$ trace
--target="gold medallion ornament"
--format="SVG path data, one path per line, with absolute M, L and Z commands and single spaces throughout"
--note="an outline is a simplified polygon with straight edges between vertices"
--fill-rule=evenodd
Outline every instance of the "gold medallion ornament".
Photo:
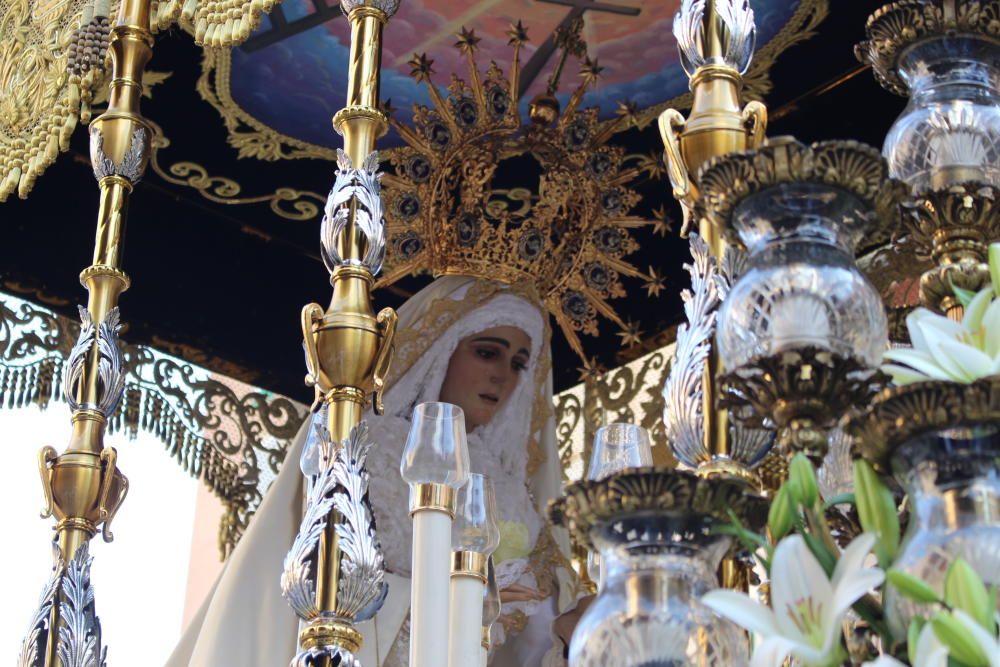
M 598 314 L 611 320 L 624 331 L 623 341 L 630 341 L 638 331 L 619 317 L 609 302 L 626 295 L 623 277 L 639 278 L 648 283 L 660 280 L 623 259 L 639 247 L 628 230 L 652 223 L 632 213 L 640 197 L 628 184 L 654 164 L 648 157 L 630 155 L 606 142 L 629 121 L 627 116 L 601 124 L 597 108 L 578 108 L 588 87 L 595 84 L 602 68 L 588 56 L 577 25 L 558 37 L 562 52 L 546 92 L 530 102 L 530 123 L 523 124 L 518 102 L 521 49 L 528 35 L 519 21 L 508 33 L 514 53 L 510 72 L 506 77 L 495 62 L 482 74 L 474 60 L 479 39 L 472 30 L 461 29 L 456 47 L 468 58 L 469 82 L 452 75 L 446 99 L 431 82 L 433 61 L 422 54 L 411 59 L 412 77 L 426 84 L 434 107 L 415 105 L 412 126 L 390 121 L 407 145 L 390 153 L 394 174 L 383 176 L 389 249 L 379 287 L 427 268 L 436 275 L 461 274 L 509 283 L 531 282 L 577 353 L 584 358 L 580 334 L 598 335 Z M 580 58 L 580 82 L 563 109 L 555 96 L 568 55 Z M 507 161 L 504 178 L 523 170 L 540 176 L 499 184 L 500 164 Z

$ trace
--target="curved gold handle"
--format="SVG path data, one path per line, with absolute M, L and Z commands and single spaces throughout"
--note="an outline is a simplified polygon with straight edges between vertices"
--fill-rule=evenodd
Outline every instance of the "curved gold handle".
M 108 507 L 108 499 L 116 470 L 117 452 L 112 446 L 101 450 L 100 459 L 102 465 L 101 480 L 98 497 L 98 520 L 103 526 L 102 534 L 105 541 L 109 542 L 113 541 L 113 536 L 108 527 L 112 514 Z
M 691 191 L 691 185 L 687 167 L 682 157 L 679 140 L 685 126 L 686 121 L 681 113 L 674 109 L 665 109 L 658 118 L 658 124 L 665 151 L 667 171 L 673 188 L 673 196 L 682 202 L 689 198 Z
M 129 482 L 126 476 L 116 469 L 116 465 L 113 463 L 105 467 L 103 474 L 112 479 L 116 471 L 121 480 L 121 487 L 113 505 L 108 508 L 105 497 L 104 503 L 99 509 L 100 514 L 104 517 L 102 529 L 102 536 L 105 542 L 113 542 L 114 536 L 110 529 L 110 526 L 118 511 L 124 502 L 129 490 Z M 102 450 L 102 460 L 105 460 L 104 452 L 113 451 L 113 460 L 116 461 L 116 451 L 112 448 Z
M 320 385 L 320 370 L 319 357 L 313 325 L 317 319 L 322 319 L 324 312 L 321 306 L 312 302 L 304 307 L 301 314 L 301 324 L 304 341 L 304 346 L 306 355 L 307 373 L 305 377 L 306 386 L 315 386 L 317 394 L 317 400 L 323 389 Z
M 58 459 L 58 453 L 53 447 L 49 446 L 42 447 L 38 454 L 38 468 L 41 480 L 44 499 L 44 505 L 40 513 L 41 518 L 48 518 L 52 516 L 54 508 L 54 503 L 51 482 L 51 471 L 50 464 Z
M 767 109 L 765 105 L 758 101 L 749 101 L 743 109 L 741 116 L 747 130 L 748 142 L 748 149 L 754 149 L 759 148 L 765 142 L 768 120 Z
M 374 390 L 373 407 L 376 414 L 381 415 L 385 413 L 382 398 L 394 348 L 394 340 L 398 317 L 394 309 L 386 307 L 378 313 L 376 320 L 381 332 L 381 341 L 373 373 Z

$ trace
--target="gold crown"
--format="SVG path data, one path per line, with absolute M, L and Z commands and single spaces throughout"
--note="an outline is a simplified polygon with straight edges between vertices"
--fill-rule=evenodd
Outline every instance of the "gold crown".
M 509 283 L 528 282 L 535 286 L 545 306 L 555 318 L 575 351 L 586 359 L 578 333 L 598 335 L 598 313 L 619 325 L 623 344 L 637 343 L 640 333 L 636 325 L 623 321 L 608 302 L 627 295 L 621 279 L 625 276 L 643 279 L 649 292 L 658 294 L 664 283 L 652 268 L 645 274 L 623 258 L 638 248 L 629 230 L 652 222 L 631 213 L 641 197 L 627 185 L 643 172 L 657 173 L 657 157 L 626 155 L 622 148 L 606 145 L 613 134 L 634 121 L 634 105 L 622 104 L 618 119 L 600 122 L 597 108 L 578 109 L 587 88 L 595 83 L 601 68 L 586 55 L 586 48 L 579 35 L 580 23 L 556 37 L 561 54 L 546 91 L 530 103 L 530 123 L 523 126 L 517 103 L 520 80 L 520 49 L 528 37 L 520 21 L 507 32 L 514 52 L 510 76 L 506 77 L 494 61 L 483 76 L 474 61 L 479 37 L 463 27 L 455 45 L 468 59 L 469 83 L 452 74 L 446 100 L 430 81 L 433 62 L 423 53 L 410 60 L 411 76 L 426 84 L 434 108 L 414 104 L 413 127 L 391 121 L 407 145 L 388 152 L 393 173 L 382 178 L 389 245 L 380 285 L 387 285 L 409 274 L 429 270 L 435 275 L 462 274 Z M 554 95 L 568 55 L 580 58 L 581 82 L 562 111 Z M 498 183 L 493 182 L 501 161 L 525 160 L 523 173 L 540 174 L 536 182 L 516 179 L 517 164 L 509 164 Z

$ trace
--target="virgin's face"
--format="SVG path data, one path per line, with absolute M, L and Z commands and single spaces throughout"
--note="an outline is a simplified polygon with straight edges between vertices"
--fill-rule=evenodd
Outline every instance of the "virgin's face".
M 464 411 L 467 430 L 487 424 L 504 404 L 516 387 L 519 375 L 526 369 L 529 358 L 530 338 L 521 329 L 511 326 L 500 326 L 487 329 L 460 341 L 449 362 L 448 368 L 441 390 L 439 400 L 457 405 Z

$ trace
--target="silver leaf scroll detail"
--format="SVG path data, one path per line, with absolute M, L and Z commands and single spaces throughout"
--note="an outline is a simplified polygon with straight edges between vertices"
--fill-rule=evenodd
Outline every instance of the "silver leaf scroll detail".
M 92 165 L 95 178 L 99 181 L 103 178 L 110 176 L 118 176 L 124 178 L 134 185 L 140 181 L 143 175 L 147 140 L 147 130 L 141 127 L 134 130 L 130 140 L 128 150 L 119 162 L 114 161 L 103 151 L 103 138 L 99 126 L 93 125 L 90 134 L 90 148 Z
M 665 400 L 664 417 L 665 432 L 677 458 L 687 466 L 696 467 L 711 457 L 704 444 L 704 374 L 716 327 L 717 311 L 732 286 L 746 268 L 746 254 L 728 245 L 720 263 L 711 257 L 707 244 L 697 233 L 690 233 L 690 244 L 693 263 L 684 265 L 691 277 L 692 288 L 681 293 L 687 322 L 678 328 L 675 359 L 663 391 Z M 771 430 L 745 428 L 736 420 L 731 420 L 731 458 L 749 467 L 758 463 L 770 448 L 775 434 Z
M 343 554 L 340 583 L 337 599 L 338 613 L 358 621 L 371 619 L 381 607 L 387 593 L 387 585 L 384 580 L 384 558 L 376 533 L 371 506 L 368 498 L 369 474 L 364 466 L 371 444 L 366 423 L 361 421 L 352 431 L 349 439 L 343 442 L 336 455 L 332 468 L 339 487 L 334 494 L 334 506 L 344 519 L 335 526 Z
M 105 667 L 106 651 L 102 650 L 100 624 L 95 612 L 95 599 L 90 580 L 90 569 L 93 559 L 89 554 L 87 544 L 78 547 L 73 559 L 67 564 L 62 579 L 60 595 L 57 656 L 63 667 Z
M 62 563 L 57 554 L 54 568 L 49 580 L 46 584 L 39 601 L 39 605 L 32 618 L 28 632 L 22 642 L 20 654 L 17 663 L 18 667 L 41 667 L 43 663 L 51 609 L 56 595 L 59 590 L 59 586 L 63 572 Z
M 336 446 L 329 434 L 323 419 L 316 419 L 313 424 L 317 437 L 319 473 L 310 481 L 307 505 L 297 536 L 285 560 L 281 581 L 283 595 L 299 617 L 308 621 L 321 614 L 315 603 L 315 585 L 311 577 L 315 551 L 332 509 L 336 509 L 343 519 L 335 525 L 342 554 L 336 613 L 340 617 L 354 621 L 362 621 L 373 617 L 384 601 L 388 589 L 384 579 L 384 561 L 381 547 L 377 539 L 371 507 L 367 495 L 370 477 L 364 466 L 371 444 L 366 423 L 362 422 L 352 429 L 349 437 Z
M 377 150 L 369 153 L 360 167 L 355 169 L 349 156 L 342 149 L 338 149 L 338 168 L 334 184 L 328 197 L 321 229 L 322 257 L 327 269 L 332 273 L 337 267 L 347 265 L 364 266 L 374 275 L 380 271 L 385 255 L 385 223 L 380 188 L 379 160 Z M 367 242 L 364 256 L 361 260 L 341 257 L 337 244 L 350 219 L 350 204 L 352 200 L 356 201 L 354 223 Z
M 351 652 L 341 647 L 333 645 L 325 645 L 310 648 L 300 651 L 291 661 L 289 667 L 318 667 L 328 664 L 333 664 L 339 667 L 363 667 L 359 659 Z
M 98 327 L 94 326 L 92 316 L 88 309 L 80 306 L 81 328 L 79 336 L 70 353 L 68 361 L 69 371 L 66 376 L 64 391 L 67 402 L 73 410 L 88 409 L 95 409 L 101 412 L 109 419 L 113 416 L 124 391 L 126 377 L 124 357 L 121 350 L 118 336 L 121 326 L 118 307 L 112 308 Z M 82 378 L 87 356 L 96 340 L 99 358 L 98 369 L 100 393 L 97 404 L 82 404 L 77 399 L 77 389 Z
M 690 233 L 690 245 L 693 263 L 683 265 L 691 276 L 692 288 L 681 291 L 687 322 L 677 329 L 676 356 L 664 388 L 665 407 L 663 415 L 666 435 L 677 458 L 686 465 L 695 467 L 709 456 L 704 447 L 703 404 L 703 377 L 714 333 L 718 306 L 721 302 L 716 262 L 710 255 L 707 244 L 697 233 Z
M 682 0 L 680 9 L 674 19 L 673 30 L 684 69 L 690 77 L 699 67 L 709 64 L 726 65 L 743 74 L 749 66 L 755 46 L 756 32 L 753 13 L 748 0 L 714 0 L 717 23 L 709 28 L 719 33 L 724 49 L 721 60 L 716 57 L 709 57 L 705 50 L 707 39 L 705 22 L 706 0 Z
M 340 5 L 344 14 L 349 15 L 352 10 L 358 7 L 365 6 L 373 7 L 381 11 L 391 18 L 397 11 L 401 0 L 340 0 Z
M 311 577 L 314 556 L 319 540 L 327 525 L 328 517 L 334 503 L 333 492 L 337 483 L 332 459 L 334 455 L 332 442 L 323 420 L 313 420 L 313 426 L 317 434 L 317 446 L 321 448 L 319 474 L 310 481 L 306 507 L 298 532 L 291 548 L 285 558 L 280 582 L 283 596 L 296 614 L 305 621 L 317 618 L 320 612 L 315 603 L 315 585 Z

